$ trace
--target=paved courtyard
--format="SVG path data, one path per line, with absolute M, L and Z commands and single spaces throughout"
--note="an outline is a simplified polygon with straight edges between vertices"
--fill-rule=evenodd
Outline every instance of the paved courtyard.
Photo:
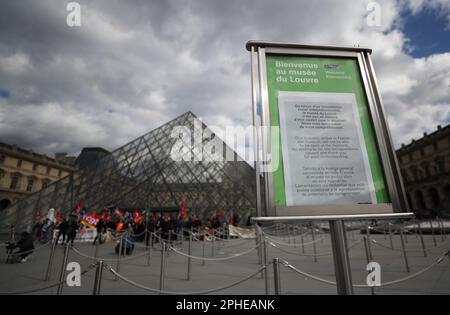
M 191 255 L 200 259 L 191 259 L 191 279 L 187 280 L 187 259 L 188 242 L 174 244 L 175 249 L 168 252 L 166 263 L 166 272 L 164 290 L 183 293 L 205 291 L 232 284 L 253 274 L 260 268 L 255 240 L 232 239 L 223 241 L 207 242 L 193 241 Z M 381 283 L 390 282 L 416 274 L 429 266 L 450 249 L 450 238 L 438 234 L 424 236 L 428 257 L 424 257 L 420 238 L 416 235 L 408 235 L 406 241 L 407 256 L 411 271 L 407 274 L 399 235 L 393 235 L 394 251 L 390 247 L 389 236 L 379 235 L 371 235 L 373 260 L 381 264 Z M 269 261 L 276 257 L 285 261 L 302 271 L 324 280 L 335 281 L 329 233 L 321 232 L 315 235 L 315 243 L 310 232 L 303 235 L 304 251 L 301 242 L 301 235 L 293 237 L 274 235 L 267 239 Z M 50 254 L 50 246 L 40 247 L 36 244 L 37 249 L 29 261 L 22 264 L 5 264 L 6 256 L 4 248 L 0 248 L 0 293 L 24 291 L 46 287 L 58 282 L 65 247 L 59 245 L 56 251 L 50 281 L 44 282 Z M 446 256 L 443 261 L 426 272 L 401 283 L 376 289 L 376 294 L 450 294 L 450 259 Z M 122 276 L 143 286 L 159 289 L 161 258 L 160 244 L 156 244 L 150 254 L 150 265 L 148 265 L 148 252 L 142 243 L 137 243 L 132 257 L 127 256 L 120 264 L 119 272 Z M 336 294 L 336 287 L 308 278 L 293 271 L 284 266 L 280 266 L 281 286 L 282 294 Z M 365 284 L 367 274 L 365 249 L 362 235 L 357 231 L 348 233 L 349 252 L 352 268 L 354 284 Z M 81 287 L 64 287 L 63 294 L 92 294 L 96 269 L 88 267 L 94 262 L 71 249 L 68 262 L 79 262 L 83 270 L 90 270 L 81 278 Z M 114 277 L 108 270 L 104 270 L 101 287 L 101 294 L 157 294 L 132 285 Z M 248 280 L 234 286 L 211 294 L 265 295 L 265 280 L 258 274 Z M 117 264 L 114 250 L 115 242 L 110 242 L 99 246 L 99 257 L 105 259 L 105 263 L 115 269 Z M 74 245 L 77 251 L 87 256 L 94 256 L 97 247 L 84 243 Z M 271 264 L 268 269 L 270 294 L 274 294 L 273 268 Z M 56 294 L 57 286 L 45 290 L 33 292 L 35 294 Z M 371 294 L 370 288 L 355 288 L 355 294 Z M 317 262 L 315 262 L 313 245 L 316 244 Z M 203 251 L 206 259 L 203 265 Z

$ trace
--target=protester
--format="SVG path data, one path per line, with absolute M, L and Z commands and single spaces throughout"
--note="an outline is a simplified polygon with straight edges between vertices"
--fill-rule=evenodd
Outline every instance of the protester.
M 68 233 L 68 238 L 67 242 L 69 243 L 70 242 L 72 246 L 76 237 L 79 226 L 76 218 L 72 216 L 69 222 Z
M 66 241 L 66 239 L 68 235 L 69 226 L 69 222 L 68 218 L 66 218 L 58 225 L 59 232 L 56 239 L 56 244 L 58 244 L 60 238 L 62 235 L 62 244 L 64 245 Z
M 25 263 L 30 256 L 33 252 L 34 251 L 34 247 L 33 238 L 31 234 L 27 232 L 23 232 L 22 231 L 20 240 L 15 244 L 14 243 L 10 243 L 7 247 L 7 249 L 11 255 L 13 255 L 18 258 L 19 262 Z M 11 252 L 18 247 L 20 249 L 15 253 Z

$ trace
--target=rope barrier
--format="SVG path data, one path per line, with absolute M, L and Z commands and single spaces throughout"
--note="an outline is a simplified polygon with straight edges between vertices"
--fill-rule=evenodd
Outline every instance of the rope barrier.
M 276 240 L 266 235 L 265 234 L 265 238 L 275 243 L 280 245 L 292 247 L 296 247 L 310 245 L 314 244 L 321 241 L 325 239 L 324 237 L 319 238 L 314 241 L 309 242 L 305 243 L 302 243 L 290 244 L 279 241 Z
M 217 288 L 208 290 L 193 292 L 179 292 L 163 291 L 148 287 L 133 281 L 121 275 L 114 270 L 111 266 L 108 265 L 104 267 L 111 272 L 115 276 L 131 285 L 136 287 L 153 293 L 171 295 L 199 295 L 212 293 L 224 290 L 233 287 L 242 283 L 254 277 L 264 270 L 269 266 L 264 266 L 259 269 L 254 273 L 248 276 L 233 283 Z
M 66 283 L 66 280 L 62 280 L 64 281 L 59 282 L 43 287 L 42 287 L 35 289 L 29 289 L 21 291 L 4 292 L 0 292 L 0 295 L 20 295 L 33 293 L 47 290 L 49 289 Z M 81 275 L 82 276 L 83 276 L 92 270 L 96 266 L 93 264 L 91 265 L 89 265 L 88 269 L 82 272 Z
M 97 261 L 113 262 L 117 262 L 117 258 L 112 259 L 108 259 L 91 256 L 83 253 L 73 246 L 71 248 L 74 252 L 80 256 L 85 258 L 90 259 Z M 120 262 L 122 262 L 132 260 L 137 258 L 142 257 L 148 254 L 147 252 L 143 252 L 143 253 L 131 256 L 130 257 L 120 258 Z
M 388 282 L 383 283 L 378 287 L 385 287 L 390 286 L 404 282 L 408 281 L 421 275 L 425 273 L 441 263 L 446 256 L 449 256 L 449 252 L 446 252 L 440 256 L 434 263 L 427 267 L 409 276 L 396 280 Z M 330 285 L 336 286 L 336 282 L 328 280 L 312 275 L 297 268 L 292 265 L 288 262 L 284 260 L 279 260 L 283 265 L 289 269 L 303 276 L 317 281 L 325 284 Z M 358 288 L 372 288 L 367 285 L 353 285 L 353 287 Z
M 12 256 L 19 256 L 25 254 L 34 253 L 34 252 L 42 249 L 48 246 L 52 242 L 51 240 L 46 243 L 38 247 L 31 250 L 26 251 L 22 252 L 11 253 L 7 253 L 7 255 Z
M 235 254 L 229 257 L 213 258 L 206 258 L 195 256 L 189 255 L 182 252 L 170 246 L 168 247 L 173 250 L 175 252 L 183 256 L 192 258 L 193 259 L 202 260 L 215 261 L 219 261 L 228 260 L 242 256 L 247 254 L 253 251 L 259 247 L 257 246 L 252 248 L 244 252 Z

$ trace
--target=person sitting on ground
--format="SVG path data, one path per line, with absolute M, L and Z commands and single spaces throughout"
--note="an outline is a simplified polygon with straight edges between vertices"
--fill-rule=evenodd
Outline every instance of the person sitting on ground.
M 32 253 L 33 253 L 34 249 L 34 245 L 33 238 L 31 234 L 26 232 L 22 232 L 21 237 L 17 243 L 10 243 L 7 247 L 8 252 L 9 250 L 10 255 L 12 255 L 16 257 L 19 262 L 25 263 Z M 15 253 L 12 252 L 15 248 L 19 248 L 19 250 Z

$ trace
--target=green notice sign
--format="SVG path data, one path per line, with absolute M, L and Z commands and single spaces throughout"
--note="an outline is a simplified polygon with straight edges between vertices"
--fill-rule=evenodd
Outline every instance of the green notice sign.
M 357 61 L 353 58 L 306 57 L 279 55 L 267 55 L 267 76 L 270 119 L 271 125 L 280 127 L 279 139 L 272 139 L 272 148 L 279 147 L 280 165 L 273 174 L 275 206 L 288 206 L 334 204 L 377 204 L 390 203 L 374 132 Z M 275 140 L 281 145 L 276 146 Z

